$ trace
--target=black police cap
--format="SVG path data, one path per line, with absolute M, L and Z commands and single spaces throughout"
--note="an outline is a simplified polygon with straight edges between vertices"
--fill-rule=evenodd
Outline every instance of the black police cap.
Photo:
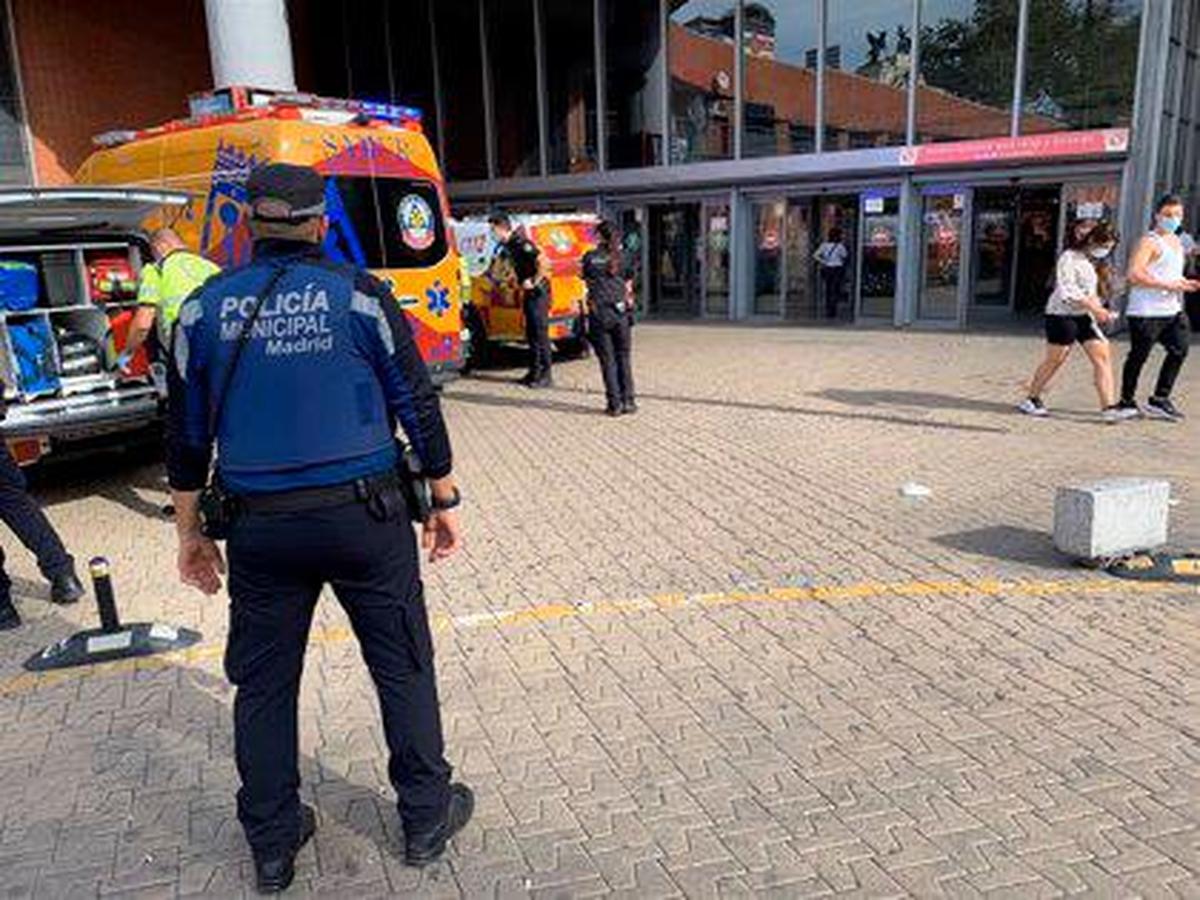
M 298 221 L 325 214 L 325 191 L 323 177 L 310 167 L 285 163 L 272 163 L 255 168 L 251 173 L 247 182 L 247 194 L 252 217 L 259 220 L 281 222 Z

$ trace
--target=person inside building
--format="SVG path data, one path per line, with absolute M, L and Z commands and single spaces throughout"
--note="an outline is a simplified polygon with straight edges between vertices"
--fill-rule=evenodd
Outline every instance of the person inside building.
M 632 286 L 631 273 L 625 264 L 618 229 L 610 221 L 601 221 L 596 228 L 598 246 L 584 255 L 581 262 L 582 275 L 587 289 L 588 333 L 599 361 L 607 400 L 607 415 L 614 416 L 637 412 L 631 366 Z
M 1106 222 L 1100 222 L 1087 230 L 1070 230 L 1067 247 L 1058 259 L 1054 286 L 1045 308 L 1046 354 L 1032 377 L 1027 397 L 1017 408 L 1030 416 L 1045 416 L 1049 414 L 1042 397 L 1051 380 L 1069 357 L 1074 344 L 1080 344 L 1092 365 L 1094 383 L 1104 421 L 1114 423 L 1130 417 L 1129 412 L 1120 408 L 1116 403 L 1110 344 L 1103 330 L 1115 317 L 1105 304 L 1110 289 L 1101 276 L 1106 271 L 1101 262 L 1110 256 L 1118 241 L 1116 233 Z
M 62 604 L 75 603 L 86 593 L 77 576 L 73 559 L 66 550 L 61 539 L 37 503 L 28 493 L 25 478 L 4 441 L 0 439 L 0 519 L 35 556 L 41 573 L 50 582 L 52 602 Z M 0 630 L 15 629 L 21 624 L 21 618 L 11 598 L 11 582 L 4 569 L 5 553 L 0 545 Z M 0 421 L 6 416 L 6 402 L 0 389 Z
M 328 228 L 323 178 L 311 167 L 274 163 L 253 170 L 247 184 L 253 252 L 251 263 L 213 278 L 183 304 L 173 338 L 168 467 L 175 502 L 181 580 L 211 596 L 221 589 L 225 562 L 213 536 L 227 538 L 231 624 L 225 653 L 226 674 L 237 689 L 234 705 L 234 745 L 239 776 L 238 815 L 254 857 L 258 888 L 266 893 L 285 890 L 294 877 L 294 857 L 315 831 L 315 812 L 299 801 L 297 701 L 308 634 L 318 597 L 328 583 L 347 612 L 379 697 L 408 864 L 421 867 L 439 858 L 473 812 L 473 794 L 465 785 L 452 784 L 443 746 L 431 637 L 419 568 L 419 554 L 401 479 L 395 429 L 398 421 L 420 460 L 432 494 L 421 543 L 433 562 L 454 555 L 461 543 L 450 443 L 440 405 L 404 313 L 386 284 L 355 267 L 334 263 L 321 249 Z M 217 467 L 208 482 L 215 444 Z
M 549 333 L 549 263 L 545 256 L 522 230 L 515 229 L 509 216 L 501 213 L 489 216 L 489 224 L 497 244 L 497 254 L 507 257 L 513 268 L 521 295 L 527 341 L 530 353 L 529 371 L 519 381 L 530 388 L 544 388 L 552 386 L 552 349 Z
M 825 308 L 825 314 L 827 319 L 837 319 L 838 309 L 844 290 L 846 268 L 849 252 L 843 241 L 843 232 L 838 226 L 830 229 L 826 240 L 820 244 L 814 255 L 818 265 L 821 277 Z
M 131 324 L 125 347 L 118 358 L 117 365 L 123 371 L 127 369 L 134 356 L 157 328 L 158 347 L 164 350 L 169 346 L 170 333 L 182 304 L 189 295 L 220 270 L 216 264 L 199 255 L 188 250 L 179 235 L 171 228 L 162 228 L 151 234 L 150 245 L 155 262 L 143 267 L 138 292 L 138 308 Z
M 1156 204 L 1153 227 L 1139 242 L 1130 259 L 1127 277 L 1130 287 L 1126 312 L 1130 336 L 1130 348 L 1123 367 L 1121 395 L 1121 408 L 1133 414 L 1143 411 L 1149 417 L 1172 421 L 1179 421 L 1183 416 L 1171 399 L 1171 393 L 1189 349 L 1190 329 L 1184 306 L 1184 294 L 1200 288 L 1200 283 L 1184 277 L 1186 258 L 1185 248 L 1177 233 L 1182 227 L 1184 213 L 1182 199 L 1176 195 L 1166 195 Z M 1160 344 L 1166 353 L 1154 391 L 1142 409 L 1137 406 L 1136 395 L 1141 372 L 1155 344 Z

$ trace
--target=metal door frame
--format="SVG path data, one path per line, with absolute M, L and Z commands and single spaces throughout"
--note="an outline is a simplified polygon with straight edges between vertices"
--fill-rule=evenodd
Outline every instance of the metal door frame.
M 924 328 L 965 329 L 967 322 L 967 310 L 974 279 L 973 267 L 973 226 L 975 186 L 952 182 L 940 182 L 918 185 L 920 227 L 919 238 L 920 256 L 917 271 L 917 293 L 914 320 L 914 324 Z M 922 316 L 921 298 L 924 290 L 927 260 L 925 236 L 925 202 L 928 197 L 935 196 L 956 195 L 963 194 L 959 243 L 959 275 L 956 287 L 956 308 L 954 316 L 945 318 L 926 318 Z
M 736 251 L 733 234 L 733 198 L 728 194 L 707 191 L 698 193 L 666 194 L 657 193 L 638 196 L 602 197 L 597 205 L 613 218 L 618 217 L 628 211 L 642 210 L 641 225 L 641 249 L 644 296 L 638 310 L 641 315 L 649 315 L 648 306 L 650 291 L 651 266 L 650 249 L 651 207 L 677 207 L 693 204 L 699 207 L 697 245 L 701 250 L 705 229 L 704 209 L 711 203 L 724 204 L 729 210 L 730 220 L 731 260 L 728 310 L 726 316 L 708 315 L 705 306 L 705 289 L 707 277 L 707 253 L 701 252 L 699 261 L 698 290 L 698 311 L 695 320 L 719 321 L 734 318 L 734 306 L 733 255 Z
M 901 187 L 896 185 L 893 193 L 891 188 L 866 189 L 859 192 L 856 235 L 857 247 L 859 261 L 855 277 L 854 296 L 853 323 L 857 325 L 864 322 L 880 323 L 884 322 L 893 323 L 896 315 L 896 307 L 900 294 L 899 274 L 904 254 L 904 248 L 901 238 L 900 226 L 903 217 L 900 207 L 902 192 Z M 897 203 L 896 291 L 892 298 L 893 312 L 891 316 L 864 316 L 862 312 L 862 288 L 863 270 L 862 259 L 863 243 L 866 237 L 865 220 L 869 214 L 865 212 L 865 204 L 868 197 L 879 197 L 885 201 L 885 211 L 887 201 L 894 198 Z

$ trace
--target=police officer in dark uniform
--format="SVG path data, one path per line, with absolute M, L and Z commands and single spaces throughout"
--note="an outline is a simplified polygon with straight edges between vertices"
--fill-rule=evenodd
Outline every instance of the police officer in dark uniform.
M 497 252 L 506 255 L 512 264 L 522 295 L 522 304 L 526 329 L 526 339 L 530 349 L 530 368 L 520 382 L 532 388 L 552 387 L 552 348 L 549 336 L 549 313 L 550 301 L 548 275 L 548 263 L 537 247 L 524 233 L 514 230 L 510 218 L 503 213 L 489 217 L 489 224 L 499 245 Z
M 438 401 L 404 315 L 387 287 L 365 272 L 329 260 L 320 249 L 327 229 L 322 178 L 310 168 L 272 163 L 254 170 L 247 184 L 254 252 L 250 264 L 215 276 L 184 303 L 173 337 L 168 468 L 175 501 L 181 580 L 211 595 L 220 590 L 224 561 L 216 543 L 201 532 L 201 502 L 206 530 L 227 519 L 231 619 L 224 666 L 237 691 L 234 707 L 236 759 L 241 782 L 236 808 L 255 859 L 258 889 L 265 893 L 282 891 L 294 878 L 294 857 L 315 830 L 315 813 L 298 800 L 297 698 L 309 628 L 319 593 L 329 583 L 349 617 L 378 692 L 409 865 L 435 861 L 473 811 L 473 796 L 466 786 L 452 783 L 444 754 L 429 628 L 420 578 L 416 540 L 399 487 L 395 426 L 398 419 L 431 481 L 434 511 L 424 526 L 422 545 L 434 561 L 450 556 L 461 545 L 450 445 Z M 218 453 L 213 485 L 203 496 L 214 443 Z
M 637 409 L 631 365 L 631 331 L 633 316 L 632 273 L 625 263 L 618 230 L 612 222 L 603 219 L 596 227 L 598 246 L 585 254 L 581 261 L 581 272 L 586 286 L 589 322 L 588 331 L 600 365 L 607 401 L 607 415 L 614 416 L 636 413 Z
M 51 601 L 61 604 L 75 603 L 84 595 L 85 591 L 76 574 L 72 557 L 67 553 L 59 536 L 34 499 L 28 494 L 25 478 L 4 441 L 0 439 L 0 519 L 36 557 L 40 570 L 51 584 Z M 4 569 L 5 554 L 0 545 L 0 631 L 20 627 L 21 619 L 11 599 L 11 582 Z M 0 421 L 5 417 L 7 409 L 0 382 Z

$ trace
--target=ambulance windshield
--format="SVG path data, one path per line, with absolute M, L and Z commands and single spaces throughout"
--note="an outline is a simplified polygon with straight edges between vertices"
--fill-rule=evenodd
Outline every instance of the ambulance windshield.
M 365 176 L 335 176 L 326 178 L 327 215 L 330 221 L 330 230 L 324 246 L 331 257 L 369 269 L 399 269 L 428 267 L 440 262 L 447 255 L 447 241 L 437 188 L 432 182 L 406 179 L 376 179 Z

